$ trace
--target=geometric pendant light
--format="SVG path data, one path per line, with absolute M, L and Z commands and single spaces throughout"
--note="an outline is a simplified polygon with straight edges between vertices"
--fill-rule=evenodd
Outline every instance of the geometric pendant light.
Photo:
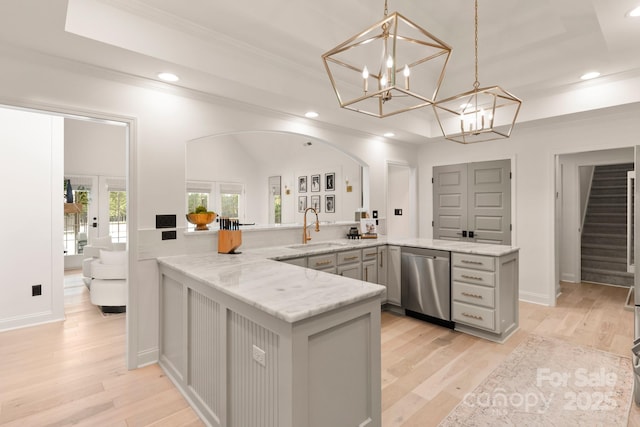
M 465 144 L 507 138 L 509 137 L 514 126 L 522 101 L 515 96 L 498 86 L 481 88 L 478 79 L 478 0 L 475 0 L 475 81 L 471 90 L 437 102 L 433 106 L 436 117 L 445 138 L 452 141 Z
M 369 115 L 381 118 L 431 105 L 435 102 L 451 52 L 450 47 L 419 26 L 397 12 L 389 14 L 385 0 L 384 18 L 367 29 L 345 41 L 322 55 L 323 62 L 341 107 Z

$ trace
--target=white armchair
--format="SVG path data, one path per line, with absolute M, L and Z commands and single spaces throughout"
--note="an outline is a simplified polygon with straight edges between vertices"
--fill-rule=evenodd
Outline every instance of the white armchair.
M 85 285 L 89 286 L 91 281 L 91 263 L 96 259 L 100 257 L 100 250 L 124 251 L 126 248 L 126 243 L 113 243 L 110 235 L 106 236 L 93 238 L 92 244 L 83 246 L 83 253 L 85 257 L 82 264 L 83 280 Z
M 125 312 L 127 303 L 127 251 L 111 251 L 103 249 L 99 251 L 99 258 L 92 260 L 90 264 L 91 276 L 91 280 L 89 288 L 91 303 L 100 307 L 103 312 Z

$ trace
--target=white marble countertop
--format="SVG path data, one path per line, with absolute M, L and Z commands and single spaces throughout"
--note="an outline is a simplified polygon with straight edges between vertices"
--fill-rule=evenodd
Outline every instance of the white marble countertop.
M 318 255 L 332 252 L 376 246 L 388 244 L 390 245 L 426 248 L 463 253 L 494 256 L 501 256 L 519 251 L 518 247 L 503 245 L 494 245 L 470 242 L 462 242 L 432 239 L 416 238 L 396 239 L 380 236 L 376 239 L 342 239 L 313 243 L 270 247 L 248 250 L 249 253 L 275 260 L 283 260 L 306 256 Z
M 244 302 L 280 319 L 292 323 L 372 297 L 381 295 L 385 287 L 371 283 L 275 261 L 387 244 L 411 247 L 419 247 L 481 255 L 500 256 L 518 251 L 518 247 L 415 238 L 411 239 L 391 239 L 381 236 L 377 239 L 361 239 L 357 240 L 343 239 L 319 242 L 244 250 L 242 254 L 234 255 L 210 253 L 164 257 L 158 258 L 158 262 Z
M 292 323 L 360 301 L 381 295 L 384 290 L 383 286 L 319 271 L 308 269 L 270 260 L 257 254 L 246 253 L 235 255 L 212 253 L 176 256 L 158 258 L 159 263 L 195 279 L 284 321 Z

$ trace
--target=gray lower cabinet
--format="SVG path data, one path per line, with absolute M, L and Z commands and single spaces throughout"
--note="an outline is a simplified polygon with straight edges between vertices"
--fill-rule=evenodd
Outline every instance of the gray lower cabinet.
M 295 322 L 287 322 L 172 268 L 160 265 L 159 311 L 160 321 L 159 364 L 210 427 L 240 427 L 253 426 L 274 427 L 381 426 L 380 341 L 380 310 L 377 298 L 364 300 Z
M 378 283 L 378 247 L 371 247 L 369 248 L 364 248 L 362 251 L 362 280 L 373 283 Z
M 313 269 L 328 272 L 336 275 L 337 271 L 336 267 L 337 265 L 337 259 L 335 253 L 331 253 L 327 254 L 312 256 L 308 257 L 307 263 L 307 267 Z
M 455 329 L 467 333 L 498 342 L 503 342 L 518 328 L 518 296 L 519 292 L 518 279 L 518 252 L 498 257 L 457 253 L 453 252 L 451 259 L 451 277 L 452 319 L 455 323 Z
M 387 269 L 388 261 L 388 250 L 386 245 L 377 247 L 378 257 L 377 276 L 378 280 L 378 284 L 385 286 L 385 290 L 386 289 L 388 280 L 387 275 L 388 267 Z M 381 304 L 385 304 L 387 301 L 387 291 L 385 291 L 381 300 Z
M 299 266 L 302 267 L 307 267 L 307 257 L 300 257 L 298 258 L 294 258 L 281 261 L 288 264 Z
M 337 274 L 342 276 L 351 278 L 359 280 L 362 280 L 361 267 L 361 250 L 354 250 L 341 252 L 336 253 L 338 266 L 337 269 Z
M 387 290 L 387 302 L 394 305 L 399 306 L 401 305 L 401 246 L 391 246 L 390 244 L 387 248 L 387 277 L 386 275 L 387 280 L 386 284 Z

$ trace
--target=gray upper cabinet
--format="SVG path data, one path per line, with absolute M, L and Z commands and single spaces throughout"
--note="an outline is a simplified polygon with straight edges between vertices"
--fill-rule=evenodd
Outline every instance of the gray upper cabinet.
M 507 245 L 511 244 L 511 204 L 510 159 L 433 167 L 433 214 L 434 224 L 433 235 L 434 239 L 473 241 L 481 243 L 502 244 Z

